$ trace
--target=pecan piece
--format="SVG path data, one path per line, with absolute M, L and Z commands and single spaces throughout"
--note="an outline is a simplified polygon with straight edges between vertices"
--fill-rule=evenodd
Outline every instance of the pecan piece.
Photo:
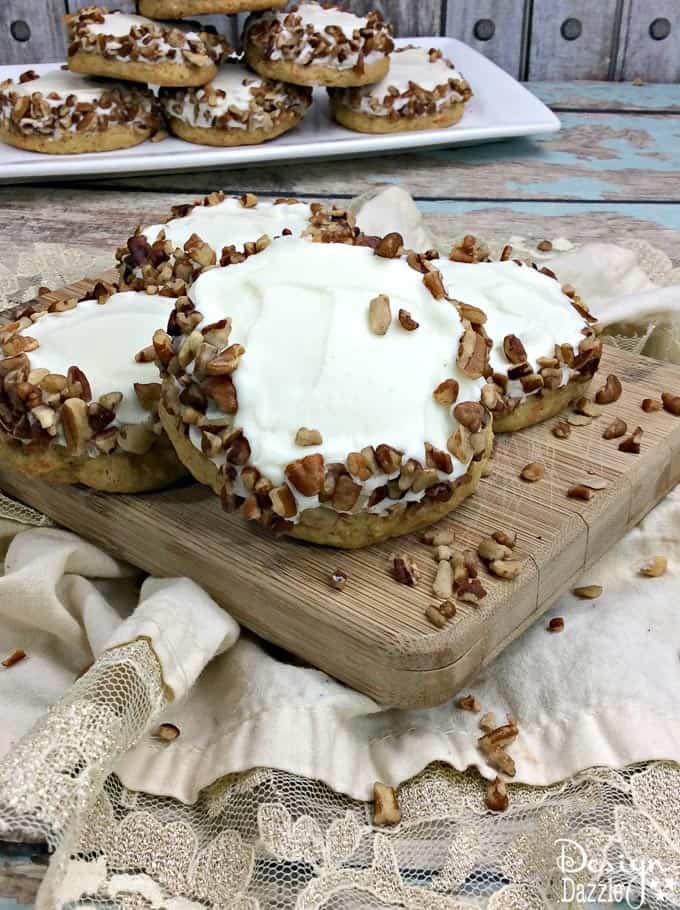
M 603 433 L 603 438 L 608 440 L 618 438 L 626 434 L 628 428 L 626 422 L 620 418 L 615 418 L 606 428 Z
M 420 577 L 420 572 L 417 565 L 407 553 L 401 553 L 393 558 L 393 575 L 396 581 L 411 587 L 415 587 Z
M 577 587 L 573 590 L 573 594 L 580 599 L 595 599 L 601 596 L 603 592 L 602 586 L 596 585 L 588 585 Z
M 487 783 L 486 787 L 485 804 L 488 809 L 495 812 L 503 812 L 507 810 L 509 806 L 509 799 L 505 782 L 497 776 L 494 780 Z
M 488 348 L 485 338 L 469 325 L 464 331 L 460 340 L 457 355 L 457 363 L 462 372 L 469 378 L 475 379 L 482 378 L 486 373 L 488 362 Z
M 348 474 L 342 474 L 337 478 L 332 499 L 332 505 L 336 511 L 347 512 L 353 508 L 361 492 L 361 487 L 353 481 Z
M 450 406 L 454 404 L 459 394 L 459 384 L 454 378 L 443 380 L 435 389 L 433 395 L 436 402 L 444 406 Z
M 655 556 L 648 561 L 640 568 L 639 573 L 641 576 L 648 577 L 659 577 L 666 574 L 668 562 L 666 556 Z
M 499 559 L 489 562 L 488 567 L 491 573 L 497 577 L 506 580 L 511 580 L 517 578 L 521 572 L 522 564 L 519 560 L 507 559 Z
M 674 416 L 680 416 L 680 395 L 675 395 L 668 392 L 663 392 L 661 396 L 663 406 L 666 411 Z
M 444 628 L 448 622 L 446 618 L 436 605 L 432 604 L 427 607 L 425 611 L 425 616 L 428 621 L 437 628 Z
M 614 374 L 609 374 L 606 379 L 605 385 L 596 393 L 595 400 L 597 404 L 604 405 L 616 402 L 620 397 L 622 393 L 622 385 L 618 377 Z
M 402 453 L 395 449 L 385 444 L 381 444 L 375 448 L 375 458 L 383 473 L 390 475 L 395 473 L 400 469 L 402 460 Z
M 543 464 L 535 462 L 533 462 L 526 465 L 522 470 L 519 477 L 526 482 L 533 483 L 542 480 L 545 475 L 545 468 Z
M 639 454 L 641 446 L 641 439 L 643 432 L 642 428 L 638 426 L 635 429 L 632 434 L 621 442 L 618 447 L 620 451 L 632 454 Z
M 369 306 L 369 325 L 370 329 L 374 334 L 382 336 L 386 334 L 389 328 L 391 321 L 390 299 L 386 294 L 381 294 L 371 300 Z
M 438 564 L 433 586 L 433 594 L 437 597 L 443 600 L 447 600 L 452 596 L 453 590 L 453 570 L 450 562 L 446 560 L 442 560 Z
M 395 789 L 379 782 L 375 782 L 373 789 L 373 825 L 377 827 L 392 826 L 398 824 L 401 820 L 401 812 L 399 806 Z
M 419 323 L 413 319 L 409 311 L 400 307 L 398 314 L 398 320 L 400 324 L 405 330 L 410 332 L 415 330 L 419 327 Z
M 212 358 L 206 365 L 205 371 L 209 376 L 218 375 L 231 375 L 237 368 L 241 358 L 245 352 L 245 348 L 239 344 L 232 344 Z M 203 338 L 201 332 L 201 339 Z
M 505 335 L 503 342 L 503 349 L 507 360 L 512 364 L 524 364 L 527 360 L 527 355 L 525 347 L 519 338 L 513 334 Z
M 432 295 L 437 300 L 443 299 L 447 296 L 443 282 L 441 273 L 437 270 L 429 271 L 423 276 L 423 282 Z
M 646 413 L 658 412 L 663 409 L 663 404 L 660 400 L 651 398 L 645 398 L 641 403 L 642 410 Z
M 324 460 L 322 454 L 316 453 L 295 461 L 287 466 L 284 473 L 290 484 L 305 496 L 314 496 L 319 494 L 323 485 L 325 473 Z
M 378 243 L 374 250 L 374 254 L 380 257 L 391 259 L 399 256 L 403 245 L 403 238 L 401 234 L 397 232 L 390 232 L 383 237 Z
M 209 398 L 215 401 L 219 409 L 228 414 L 235 414 L 238 409 L 238 403 L 236 389 L 229 375 L 217 376 L 208 378 L 201 383 L 200 390 Z
M 338 591 L 342 591 L 345 589 L 348 579 L 347 575 L 344 571 L 337 569 L 331 574 L 329 582 L 331 587 Z
M 61 414 L 66 443 L 67 452 L 71 455 L 79 456 L 85 454 L 86 444 L 91 437 L 91 432 L 89 424 L 87 403 L 82 398 L 69 398 L 64 401 Z
M 465 401 L 454 406 L 453 415 L 458 422 L 473 434 L 478 432 L 482 428 L 486 411 L 480 402 Z
M 558 633 L 563 631 L 565 626 L 564 619 L 561 617 L 552 617 L 546 627 L 548 632 L 554 633 Z
M 593 490 L 582 484 L 577 484 L 568 488 L 567 493 L 567 497 L 570 498 L 588 501 L 593 497 Z
M 12 667 L 25 659 L 27 656 L 26 652 L 21 648 L 17 648 L 7 655 L 0 663 L 3 668 L 8 669 Z
M 289 487 L 285 484 L 270 490 L 268 495 L 271 501 L 273 511 L 279 516 L 286 519 L 294 517 L 297 513 L 297 506 L 293 495 Z
M 551 433 L 557 438 L 564 439 L 569 438 L 571 432 L 571 428 L 569 423 L 563 419 L 559 419 L 552 428 Z
M 321 434 L 318 430 L 301 427 L 296 431 L 295 441 L 296 445 L 304 447 L 318 445 L 322 444 L 323 439 Z
M 481 705 L 477 698 L 470 694 L 457 698 L 456 705 L 457 707 L 462 710 L 474 713 L 481 713 Z

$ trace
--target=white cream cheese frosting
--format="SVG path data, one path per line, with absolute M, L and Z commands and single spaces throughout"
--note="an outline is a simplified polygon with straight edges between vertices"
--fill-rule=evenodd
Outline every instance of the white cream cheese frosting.
M 175 301 L 171 298 L 137 292 L 122 292 L 111 295 L 104 305 L 94 300 L 81 301 L 75 308 L 59 313 L 52 313 L 38 320 L 26 332 L 40 343 L 29 355 L 32 369 L 46 368 L 52 373 L 65 375 L 70 365 L 76 365 L 83 371 L 91 386 L 93 400 L 111 392 L 119 392 L 124 396 L 117 410 L 113 425 L 146 422 L 150 415 L 140 405 L 132 384 L 158 382 L 158 371 L 153 363 L 137 363 L 134 355 L 150 344 L 154 331 L 165 324 Z
M 309 205 L 305 203 L 278 204 L 259 200 L 256 206 L 247 209 L 237 198 L 229 197 L 214 206 L 198 205 L 185 217 L 172 219 L 165 224 L 155 224 L 143 229 L 143 233 L 151 243 L 155 241 L 160 231 L 164 230 L 167 238 L 180 248 L 195 233 L 219 253 L 224 246 L 234 245 L 240 250 L 246 242 L 253 242 L 265 234 L 274 237 L 280 236 L 285 228 L 290 230 L 293 236 L 299 236 L 307 226 L 311 214 Z
M 377 83 L 355 89 L 350 93 L 343 92 L 343 100 L 349 97 L 354 100 L 352 106 L 356 107 L 356 98 L 360 99 L 359 107 L 364 112 L 370 114 L 387 114 L 391 110 L 399 111 L 408 104 L 412 85 L 430 93 L 439 90 L 435 103 L 437 110 L 456 101 L 463 101 L 463 95 L 449 84 L 450 80 L 462 83 L 463 77 L 447 59 L 433 56 L 423 47 L 409 46 L 397 49 L 391 54 L 389 72 Z M 384 106 L 385 98 L 393 97 L 387 110 Z
M 12 86 L 12 91 L 20 96 L 31 95 L 36 92 L 42 93 L 44 99 L 48 104 L 59 106 L 68 95 L 75 95 L 79 100 L 93 103 L 97 102 L 104 92 L 110 91 L 113 84 L 78 74 L 68 70 L 57 68 L 39 75 L 37 79 L 32 79 L 21 83 L 17 81 Z M 59 94 L 60 99 L 49 99 L 48 95 L 53 92 Z M 120 83 L 113 83 L 116 88 L 122 88 Z
M 250 462 L 275 484 L 284 482 L 284 468 L 297 459 L 320 451 L 327 463 L 344 462 L 349 453 L 385 443 L 404 453 L 402 461 L 412 458 L 424 463 L 426 442 L 445 452 L 448 438 L 458 425 L 449 408 L 434 401 L 433 391 L 444 379 L 455 378 L 460 383 L 459 401 L 478 401 L 483 381 L 469 379 L 458 369 L 456 358 L 462 325 L 455 305 L 435 299 L 423 284 L 423 275 L 408 266 L 403 259 L 389 260 L 375 256 L 370 248 L 283 238 L 241 264 L 208 270 L 193 285 L 189 294 L 207 324 L 228 317 L 233 321 L 230 341 L 246 348 L 233 379 L 239 398 L 235 422 L 250 444 Z M 384 336 L 375 335 L 368 326 L 369 301 L 382 293 L 389 297 L 393 322 Z M 323 437 L 322 445 L 300 447 L 294 440 L 299 427 L 315 428 Z M 404 330 L 397 319 L 399 308 L 407 309 L 420 326 L 414 331 Z M 453 459 L 453 473 L 440 475 L 449 481 L 465 473 L 468 465 Z M 300 510 L 318 505 L 318 498 L 303 498 L 293 489 Z M 384 475 L 371 478 L 367 491 L 386 482 Z M 189 438 L 200 449 L 200 431 L 193 427 Z M 408 492 L 405 501 L 420 499 L 425 494 Z M 377 513 L 393 502 L 374 508 Z
M 571 344 L 577 351 L 579 342 L 583 340 L 582 330 L 586 324 L 562 290 L 559 282 L 529 266 L 511 261 L 482 262 L 475 264 L 460 263 L 442 259 L 437 262 L 450 296 L 483 310 L 487 316 L 485 328 L 493 343 L 490 353 L 490 366 L 494 371 L 505 373 L 511 365 L 503 352 L 503 340 L 508 335 L 516 335 L 524 345 L 528 362 L 535 366 L 538 357 L 553 357 L 554 345 Z M 510 394 L 520 397 L 526 396 L 519 382 L 513 382 L 509 388 Z M 568 381 L 570 371 L 565 367 L 564 384 Z
M 94 22 L 89 23 L 88 28 L 92 33 L 110 35 L 116 37 L 121 37 L 129 35 L 132 29 L 136 27 L 146 27 L 158 25 L 151 20 L 145 17 L 133 14 L 128 14 L 120 12 L 114 12 L 105 14 L 104 21 L 100 23 Z

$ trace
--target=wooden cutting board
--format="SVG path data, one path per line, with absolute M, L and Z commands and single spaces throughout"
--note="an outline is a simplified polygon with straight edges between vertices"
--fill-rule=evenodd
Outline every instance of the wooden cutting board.
M 559 440 L 549 432 L 554 421 L 499 439 L 491 476 L 483 480 L 477 493 L 440 525 L 453 529 L 459 547 L 476 547 L 481 538 L 500 528 L 518 532 L 517 554 L 525 561 L 522 573 L 514 582 L 483 578 L 488 594 L 479 607 L 459 603 L 455 617 L 440 631 L 425 619 L 436 567 L 432 550 L 412 535 L 359 551 L 339 551 L 274 537 L 237 516 L 224 514 L 214 493 L 193 483 L 153 495 L 104 495 L 87 489 L 33 482 L 0 468 L 0 485 L 6 493 L 49 515 L 52 519 L 150 573 L 166 576 L 185 575 L 195 580 L 247 628 L 381 702 L 402 707 L 425 707 L 446 701 L 535 620 L 593 563 L 635 524 L 680 480 L 680 420 L 664 411 L 648 414 L 639 407 L 642 400 L 668 390 L 680 395 L 680 368 L 606 347 L 599 376 L 615 372 L 623 382 L 623 396 L 587 427 L 573 427 L 569 440 Z M 618 451 L 619 440 L 604 441 L 602 430 L 616 416 L 643 428 L 642 451 L 636 456 Z M 406 551 L 417 561 L 423 577 L 414 589 L 397 583 L 389 573 L 393 555 Z M 588 502 L 567 498 L 565 491 L 592 472 L 609 483 Z M 530 485 L 518 478 L 522 467 L 533 460 L 546 465 L 546 479 Z M 330 588 L 329 577 L 338 568 L 349 576 L 343 593 Z M 82 291 L 86 282 L 68 289 Z

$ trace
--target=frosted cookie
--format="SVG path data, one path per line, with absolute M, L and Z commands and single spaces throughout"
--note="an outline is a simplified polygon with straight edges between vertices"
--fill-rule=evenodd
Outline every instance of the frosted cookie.
M 227 197 L 221 192 L 214 192 L 202 200 L 173 207 L 169 218 L 164 222 L 141 228 L 117 252 L 121 281 L 127 287 L 138 289 L 165 284 L 164 293 L 172 289 L 176 296 L 186 293 L 188 286 L 205 266 L 212 266 L 222 260 L 231 262 L 245 245 L 255 245 L 262 237 L 297 236 L 327 219 L 325 207 L 315 203 L 309 204 L 292 199 L 280 199 L 273 202 L 261 201 L 253 194 L 245 194 L 239 198 Z M 171 288 L 166 287 L 172 278 Z
M 246 62 L 263 77 L 302 85 L 343 86 L 365 85 L 381 80 L 389 68 L 388 56 L 394 48 L 391 31 L 378 12 L 372 11 L 365 17 L 360 17 L 336 7 L 323 6 L 315 2 L 304 2 L 288 11 L 271 11 L 252 15 L 247 21 L 243 37 Z
M 257 75 L 239 63 L 224 63 L 213 81 L 203 86 L 191 88 L 161 90 L 160 97 L 169 128 L 175 135 L 189 142 L 217 146 L 238 146 L 262 143 L 294 128 L 303 118 L 312 101 L 312 89 L 275 81 Z
M 438 520 L 474 491 L 491 450 L 491 417 L 479 401 L 487 366 L 488 345 L 478 313 L 462 318 L 456 305 L 442 298 L 440 277 L 429 260 L 417 255 L 399 256 L 399 244 L 371 246 L 323 242 L 283 237 L 236 264 L 203 272 L 177 306 L 184 329 L 178 335 L 176 317 L 170 320 L 168 333 L 158 332 L 154 341 L 164 376 L 161 420 L 182 461 L 199 481 L 213 488 L 229 512 L 242 505 L 244 516 L 280 531 L 318 544 L 355 548 L 408 532 Z
M 234 14 L 269 9 L 282 9 L 286 7 L 288 0 L 137 0 L 138 13 L 154 19 L 177 19 L 208 14 Z
M 337 122 L 352 130 L 369 133 L 384 133 L 449 127 L 459 121 L 463 114 L 465 104 L 472 95 L 469 85 L 449 60 L 443 57 L 441 51 L 410 46 L 395 50 L 390 57 L 389 71 L 376 85 L 339 89 L 329 89 L 331 114 Z
M 100 283 L 94 288 L 92 300 L 61 300 L 44 309 L 33 303 L 19 311 L 16 322 L 0 327 L 0 461 L 9 468 L 30 477 L 56 483 L 80 483 L 107 492 L 134 492 L 164 488 L 185 474 L 157 419 L 160 388 L 153 352 L 147 347 L 155 329 L 164 323 L 175 302 L 172 298 L 130 292 L 117 294 L 114 287 Z
M 491 373 L 481 398 L 494 414 L 494 431 L 499 432 L 515 431 L 552 417 L 567 407 L 570 402 L 584 395 L 599 364 L 602 344 L 593 327 L 595 320 L 571 287 L 562 288 L 550 270 L 536 268 L 519 261 L 507 259 L 503 261 L 479 261 L 472 266 L 466 262 L 442 260 L 439 264 L 449 296 L 483 309 L 487 316 L 485 328 L 492 341 L 490 356 Z M 468 249 L 472 250 L 473 237 L 467 237 Z M 453 253 L 460 257 L 462 247 Z
M 66 154 L 114 150 L 137 145 L 152 135 L 161 125 L 154 97 L 149 89 L 118 83 L 102 82 L 60 69 L 55 69 L 39 76 L 32 70 L 22 73 L 18 81 L 6 80 L 0 84 L 0 140 L 21 149 L 56 154 Z
M 216 76 L 219 63 L 230 51 L 227 41 L 222 37 L 207 31 L 198 32 L 156 22 L 142 16 L 111 12 L 93 5 L 66 17 L 69 42 L 68 65 L 71 71 L 166 86 L 193 86 L 205 84 Z

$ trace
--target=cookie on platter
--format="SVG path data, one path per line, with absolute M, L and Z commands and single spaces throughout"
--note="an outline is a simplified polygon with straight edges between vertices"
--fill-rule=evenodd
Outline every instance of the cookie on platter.
M 7 80 L 0 84 L 0 140 L 19 148 L 51 154 L 74 154 L 127 148 L 139 144 L 154 134 L 160 126 L 160 118 L 155 98 L 150 90 L 135 85 L 96 80 L 62 69 L 56 68 L 40 75 L 31 70 L 22 73 L 17 81 Z

